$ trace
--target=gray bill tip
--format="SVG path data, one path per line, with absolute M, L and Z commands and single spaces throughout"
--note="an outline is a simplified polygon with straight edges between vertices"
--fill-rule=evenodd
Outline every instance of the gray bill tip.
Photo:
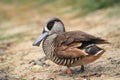
M 35 46 L 39 46 L 41 42 L 48 34 L 48 32 L 45 32 L 43 33 L 36 39 L 32 45 Z
M 39 46 L 40 44 L 33 43 L 32 46 Z

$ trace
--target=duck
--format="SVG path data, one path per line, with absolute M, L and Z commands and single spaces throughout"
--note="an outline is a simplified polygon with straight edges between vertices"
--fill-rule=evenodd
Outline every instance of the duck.
M 88 64 L 95 61 L 101 57 L 105 51 L 104 49 L 99 47 L 98 45 L 101 44 L 106 44 L 110 43 L 106 40 L 99 37 L 94 36 L 87 33 L 83 32 L 79 30 L 73 31 L 68 31 L 66 32 L 64 25 L 64 24 L 59 18 L 53 17 L 55 18 L 50 18 L 45 24 L 43 28 L 42 34 L 33 42 L 33 46 L 40 46 L 40 45 L 42 41 L 42 48 L 47 58 L 58 65 L 66 66 L 68 67 L 68 71 L 67 69 L 66 73 L 71 74 L 73 71 L 69 68 L 77 66 L 81 66 L 81 68 L 79 72 L 83 72 L 84 70 L 84 65 Z

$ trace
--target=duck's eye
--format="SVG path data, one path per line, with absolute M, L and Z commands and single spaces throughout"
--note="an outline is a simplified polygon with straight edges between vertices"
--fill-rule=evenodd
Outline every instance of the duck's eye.
M 54 22 L 50 22 L 47 24 L 47 28 L 50 30 L 51 30 L 54 24 Z

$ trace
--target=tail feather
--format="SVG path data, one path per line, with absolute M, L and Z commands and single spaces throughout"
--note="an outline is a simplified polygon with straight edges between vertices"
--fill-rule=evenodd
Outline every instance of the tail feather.
M 89 54 L 90 55 L 94 55 L 101 51 L 103 51 L 103 49 L 99 47 L 94 44 L 91 44 L 85 47 L 85 52 Z
M 98 44 L 109 44 L 111 43 L 106 40 L 102 39 L 98 37 L 97 39 L 92 40 L 93 43 Z

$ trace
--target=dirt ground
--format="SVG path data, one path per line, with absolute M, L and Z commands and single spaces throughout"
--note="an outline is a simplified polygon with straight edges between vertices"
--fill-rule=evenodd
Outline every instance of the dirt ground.
M 64 23 L 66 27 L 66 31 L 76 30 L 80 30 L 96 36 L 101 37 L 112 43 L 110 44 L 101 45 L 99 46 L 103 47 L 106 51 L 102 56 L 101 58 L 94 62 L 87 65 L 85 65 L 85 72 L 79 74 L 68 76 L 59 75 L 63 72 L 59 70 L 64 69 L 66 69 L 66 67 L 57 65 L 50 61 L 45 62 L 49 65 L 43 67 L 30 62 L 33 60 L 37 60 L 45 56 L 40 45 L 40 47 L 33 47 L 32 44 L 33 42 L 42 31 L 42 27 L 43 27 L 46 20 L 51 17 L 52 17 L 57 14 L 37 14 L 37 12 L 33 10 L 34 11 L 27 11 L 23 14 L 21 14 L 21 16 L 26 15 L 26 18 L 22 18 L 18 16 L 15 17 L 10 20 L 7 21 L 0 24 L 0 40 L 1 38 L 0 45 L 0 80 L 120 80 L 120 16 L 114 16 L 110 17 L 106 15 L 109 10 L 103 10 L 97 11 L 86 16 L 85 17 L 73 18 L 72 17 L 75 13 L 67 14 L 68 13 L 58 16 Z M 15 14 L 16 13 L 10 13 L 12 14 L 7 16 L 11 16 Z M 26 14 L 31 13 L 28 15 Z M 12 6 L 11 9 L 13 9 Z

